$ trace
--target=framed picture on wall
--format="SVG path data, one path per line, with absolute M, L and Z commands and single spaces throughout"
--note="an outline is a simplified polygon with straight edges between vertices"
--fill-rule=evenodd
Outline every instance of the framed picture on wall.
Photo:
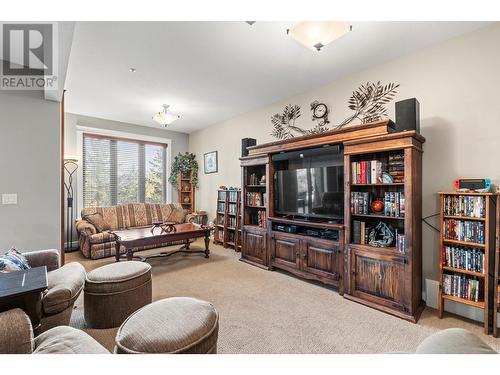
M 204 156 L 204 173 L 207 174 L 212 173 L 216 173 L 218 172 L 218 168 L 217 151 L 212 151 L 214 152 L 205 153 Z

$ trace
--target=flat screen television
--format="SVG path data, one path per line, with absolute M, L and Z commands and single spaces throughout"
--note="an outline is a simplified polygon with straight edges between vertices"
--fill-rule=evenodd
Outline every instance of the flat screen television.
M 319 219 L 332 220 L 342 222 L 344 215 L 344 200 L 343 185 L 344 181 L 343 150 L 338 147 L 328 149 L 323 148 L 310 150 L 306 152 L 282 154 L 274 158 L 277 168 L 274 175 L 274 207 L 275 213 L 281 216 L 290 216 L 300 219 Z

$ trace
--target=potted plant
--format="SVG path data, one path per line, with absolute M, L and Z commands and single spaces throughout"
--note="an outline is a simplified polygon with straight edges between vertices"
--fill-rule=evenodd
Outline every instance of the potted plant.
M 178 177 L 180 173 L 188 175 L 191 171 L 192 177 L 192 184 L 194 188 L 198 188 L 198 164 L 196 160 L 196 155 L 192 153 L 187 152 L 183 154 L 179 153 L 174 159 L 171 165 L 171 170 L 169 178 L 169 182 L 173 185 L 178 187 Z

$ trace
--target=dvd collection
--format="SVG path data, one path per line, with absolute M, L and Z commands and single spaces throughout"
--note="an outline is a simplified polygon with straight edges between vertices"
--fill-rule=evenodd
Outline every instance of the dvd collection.
M 443 212 L 445 215 L 456 216 L 464 216 L 478 218 L 484 218 L 486 214 L 486 197 L 482 196 L 450 195 L 452 196 L 445 196 L 443 204 Z
M 485 241 L 485 224 L 481 222 L 476 222 L 452 219 L 445 219 L 443 224 L 444 230 L 444 238 L 449 240 L 453 240 L 478 243 L 483 245 Z
M 484 255 L 483 251 L 479 249 L 468 248 L 464 247 L 459 247 L 445 246 L 443 249 L 443 261 L 444 265 L 455 268 L 470 271 L 483 273 L 485 272 Z
M 246 205 L 253 206 L 263 206 L 267 204 L 266 199 L 266 193 L 258 192 L 247 192 L 246 197 Z
M 225 209 L 225 202 L 218 202 L 218 212 L 220 213 L 224 213 Z
M 444 274 L 443 273 L 442 288 L 444 294 L 453 296 L 472 301 L 479 302 L 483 297 L 479 290 L 481 290 L 479 280 L 475 277 L 469 277 L 456 275 Z
M 233 203 L 229 203 L 228 208 L 228 214 L 236 215 L 237 211 L 237 204 Z
M 404 155 L 401 153 L 397 153 L 393 154 L 389 154 L 388 163 L 388 171 L 392 178 L 394 183 L 399 183 L 404 182 Z
M 233 228 L 235 228 L 237 225 L 237 218 L 233 216 L 234 217 L 228 217 L 228 227 Z
M 232 203 L 237 203 L 239 190 L 230 190 L 229 192 L 228 190 L 229 196 L 229 202 Z
M 403 192 L 384 192 L 384 210 L 383 215 L 393 217 L 404 217 L 405 213 L 405 197 Z M 351 214 L 357 214 L 368 215 L 372 213 L 371 210 L 372 197 L 370 192 L 351 192 Z

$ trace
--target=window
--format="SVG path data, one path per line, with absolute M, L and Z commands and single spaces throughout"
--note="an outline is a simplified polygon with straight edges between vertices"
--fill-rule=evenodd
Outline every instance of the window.
M 83 134 L 83 207 L 104 206 L 141 202 L 152 203 L 166 203 L 166 144 L 153 143 L 124 139 L 105 137 L 99 135 Z

